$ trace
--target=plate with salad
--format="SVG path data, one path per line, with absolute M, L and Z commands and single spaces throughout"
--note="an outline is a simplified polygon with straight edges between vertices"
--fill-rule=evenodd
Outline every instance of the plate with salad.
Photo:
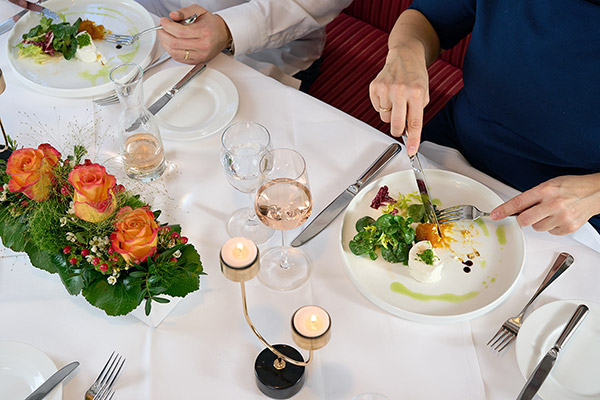
M 150 63 L 157 36 L 152 32 L 130 46 L 120 46 L 103 40 L 103 33 L 133 34 L 156 25 L 153 18 L 141 5 L 132 0 L 47 0 L 43 5 L 58 14 L 60 20 L 52 20 L 37 13 L 30 12 L 18 21 L 8 37 L 7 46 L 8 60 L 12 68 L 25 85 L 36 91 L 53 96 L 73 98 L 91 97 L 106 94 L 113 89 L 109 76 L 110 71 L 114 66 L 126 62 L 133 62 L 145 67 Z
M 360 191 L 347 208 L 343 219 L 341 233 L 341 256 L 348 276 L 361 293 L 377 306 L 399 317 L 425 323 L 452 323 L 472 319 L 489 311 L 499 304 L 509 295 L 522 271 L 525 258 L 525 244 L 523 232 L 514 217 L 495 222 L 488 218 L 442 225 L 442 238 L 426 219 L 413 173 L 407 170 L 388 175 L 374 181 Z M 437 209 L 470 203 L 482 210 L 490 211 L 503 202 L 501 198 L 489 188 L 470 178 L 452 172 L 440 170 L 426 170 L 429 192 Z

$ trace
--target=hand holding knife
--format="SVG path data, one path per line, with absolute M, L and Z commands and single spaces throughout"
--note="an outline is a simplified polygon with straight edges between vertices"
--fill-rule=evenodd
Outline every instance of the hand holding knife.
M 27 8 L 23 10 L 8 19 L 2 23 L 0 25 L 0 35 L 11 30 L 19 20 L 22 17 L 29 11 L 29 7 L 24 7 Z M 37 2 L 37 4 L 41 3 L 46 0 L 41 0 Z
M 58 20 L 59 16 L 54 12 L 36 3 L 25 0 L 8 0 L 8 1 L 25 9 L 31 11 L 42 14 L 46 17 L 54 20 Z

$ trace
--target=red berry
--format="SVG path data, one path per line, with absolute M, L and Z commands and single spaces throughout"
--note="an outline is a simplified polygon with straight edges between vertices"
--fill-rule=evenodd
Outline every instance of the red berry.
M 175 232 L 174 231 L 171 235 L 172 238 L 176 239 L 180 237 L 179 233 Z
M 125 187 L 121 184 L 117 184 L 115 187 L 115 189 L 117 193 L 121 193 L 125 192 Z
M 108 249 L 108 253 L 111 255 L 114 253 L 114 249 L 111 247 Z
M 85 165 L 89 165 L 92 164 L 92 163 L 90 159 L 85 159 L 84 162 Z
M 117 256 L 113 256 L 115 257 L 112 257 L 111 261 L 115 263 L 116 263 L 120 260 L 119 259 Z
M 177 261 L 177 259 L 173 257 L 174 258 L 172 258 L 168 261 L 176 263 Z
M 180 242 L 185 244 L 188 243 L 188 239 L 189 238 L 185 237 L 182 236 L 180 240 L 182 241 Z
M 64 254 L 68 254 L 70 253 L 72 248 L 70 247 L 72 246 L 65 246 L 62 251 L 63 251 Z
M 99 264 L 101 260 L 100 259 L 99 257 L 95 257 L 92 261 L 92 264 L 95 265 L 95 266 Z
M 108 269 L 108 265 L 105 263 L 104 263 L 99 266 L 99 267 L 102 272 L 106 272 Z
M 81 252 L 81 255 L 84 257 L 88 256 L 90 253 L 91 252 L 87 249 L 83 249 Z
M 76 257 L 75 259 L 74 257 L 69 260 L 70 264 L 74 265 L 77 264 L 78 261 Z
M 62 186 L 60 190 L 61 194 L 65 196 L 69 196 L 70 194 L 69 190 L 66 186 Z

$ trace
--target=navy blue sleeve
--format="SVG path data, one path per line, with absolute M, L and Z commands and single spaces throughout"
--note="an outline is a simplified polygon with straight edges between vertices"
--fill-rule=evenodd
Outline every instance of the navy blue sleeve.
M 431 23 L 438 35 L 442 49 L 450 49 L 471 32 L 473 28 L 475 20 L 476 0 L 415 0 L 409 8 L 420 11 L 428 20 Z

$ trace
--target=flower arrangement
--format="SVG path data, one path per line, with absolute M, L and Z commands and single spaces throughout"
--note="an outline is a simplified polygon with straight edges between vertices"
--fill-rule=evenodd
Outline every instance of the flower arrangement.
M 89 303 L 114 316 L 128 314 L 144 301 L 146 315 L 150 314 L 153 301 L 160 303 L 170 302 L 165 296 L 182 297 L 199 289 L 199 277 L 204 274 L 199 254 L 182 234 L 179 225 L 158 224 L 159 211 L 153 211 L 136 195 L 130 193 L 102 166 L 83 158 L 87 152 L 83 146 L 75 146 L 73 154 L 63 158 L 55 148 L 48 144 L 42 144 L 36 148 L 22 148 L 17 150 L 15 144 L 10 142 L 12 153 L 7 161 L 0 160 L 0 182 L 3 186 L 0 195 L 0 237 L 5 246 L 19 252 L 26 252 L 35 267 L 58 274 L 68 292 L 73 295 L 82 294 Z

